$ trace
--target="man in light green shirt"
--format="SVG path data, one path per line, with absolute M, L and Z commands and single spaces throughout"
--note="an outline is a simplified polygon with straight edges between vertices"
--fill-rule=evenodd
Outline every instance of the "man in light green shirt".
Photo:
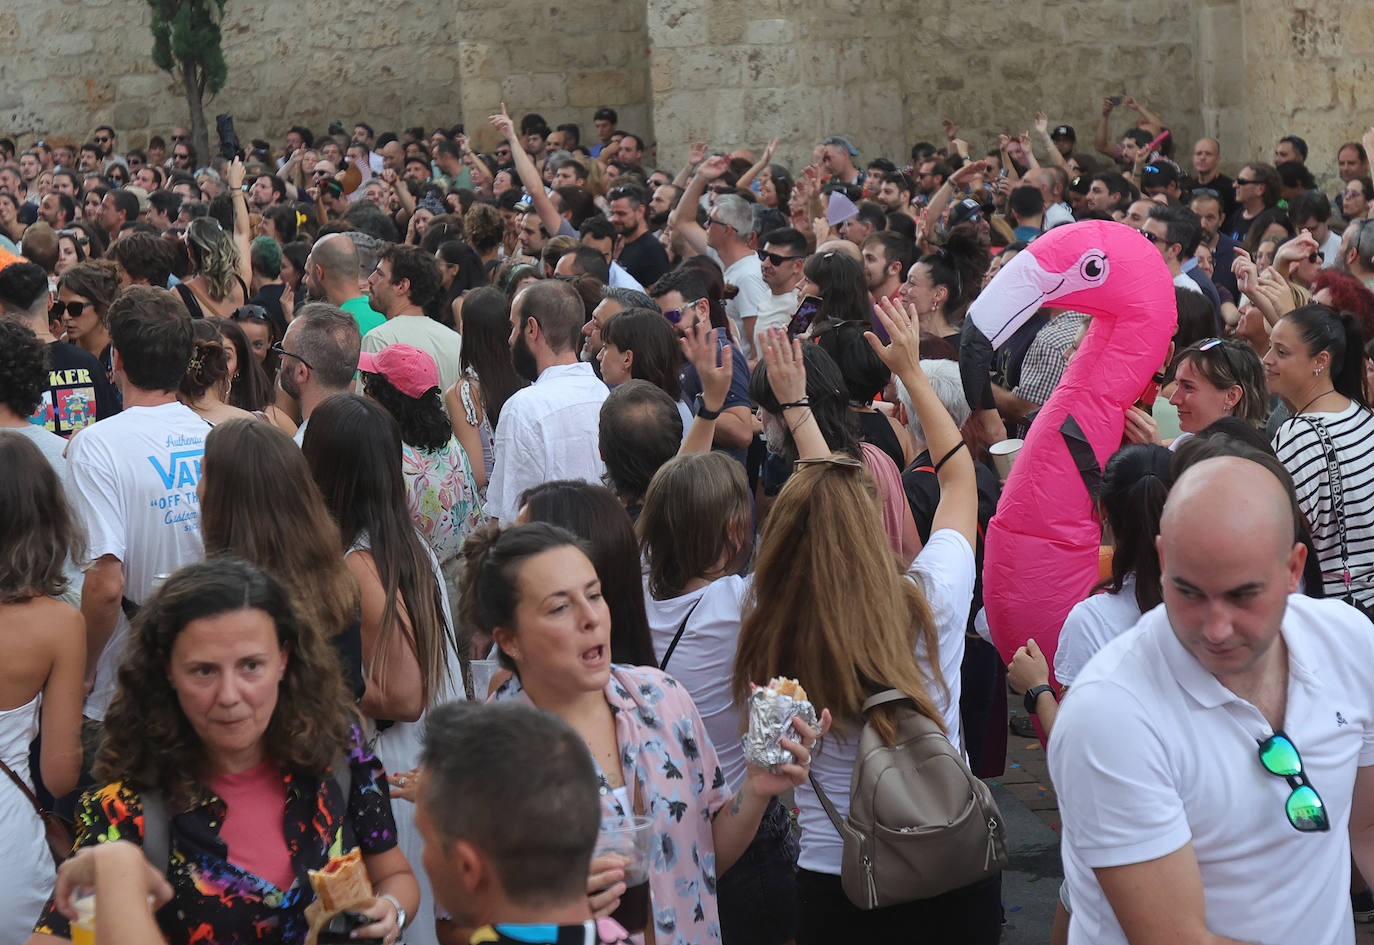
M 329 234 L 316 241 L 308 257 L 304 276 L 308 293 L 311 299 L 329 302 L 351 315 L 358 323 L 360 334 L 364 336 L 385 322 L 385 317 L 372 308 L 367 297 L 359 292 L 359 264 L 357 251 L 352 240 L 341 234 Z

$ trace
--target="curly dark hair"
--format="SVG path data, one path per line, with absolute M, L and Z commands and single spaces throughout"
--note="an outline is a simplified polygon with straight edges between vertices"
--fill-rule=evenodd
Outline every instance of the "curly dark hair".
M 363 373 L 365 393 L 379 404 L 396 420 L 404 443 L 418 449 L 432 451 L 442 449 L 453 436 L 451 424 L 443 409 L 439 388 L 432 388 L 417 398 L 408 396 L 395 387 L 383 374 Z
M 477 252 L 488 252 L 500 245 L 504 234 L 504 219 L 497 208 L 489 204 L 479 202 L 470 207 L 463 217 L 463 229 L 466 240 Z
M 99 782 L 128 781 L 136 788 L 155 789 L 167 796 L 171 813 L 189 810 L 204 797 L 198 777 L 204 777 L 209 760 L 205 746 L 184 713 L 166 670 L 176 639 L 190 622 L 244 609 L 261 610 L 274 621 L 279 645 L 290 652 L 273 714 L 262 739 L 265 754 L 282 768 L 318 778 L 351 743 L 351 727 L 355 720 L 335 650 L 319 628 L 300 618 L 281 583 L 254 565 L 232 556 L 216 556 L 176 571 L 140 610 L 131 629 L 126 657 L 118 673 L 118 689 L 108 712 L 106 733 L 93 770 Z
M 438 293 L 442 285 L 442 276 L 435 258 L 418 247 L 395 243 L 382 246 L 378 255 L 379 260 L 389 260 L 392 265 L 392 284 L 404 279 L 409 280 L 410 286 L 408 297 L 412 304 L 423 307 Z
M 0 319 L 0 402 L 22 419 L 32 416 L 37 408 L 47 386 L 46 347 L 26 325 L 10 319 Z

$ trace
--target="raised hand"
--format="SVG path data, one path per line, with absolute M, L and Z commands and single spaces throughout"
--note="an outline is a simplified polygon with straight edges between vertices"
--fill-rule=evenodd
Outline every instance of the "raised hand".
M 688 161 L 691 166 L 695 166 L 701 164 L 705 159 L 708 153 L 708 144 L 704 141 L 696 141 L 691 144 L 689 151 Z
M 781 328 L 774 327 L 757 336 L 762 348 L 762 359 L 765 364 L 769 385 L 779 404 L 799 403 L 806 399 L 806 375 L 800 339 L 789 339 Z
M 729 168 L 729 158 L 725 155 L 714 155 L 706 160 L 700 167 L 698 171 L 706 180 L 714 180 L 720 178 Z
M 779 144 L 779 138 L 773 138 L 765 148 L 763 154 L 763 163 L 767 164 L 771 162 Z
M 1045 112 L 1041 111 L 1037 113 L 1034 124 L 1035 130 L 1043 137 L 1048 137 L 1049 123 L 1048 117 Z
M 875 308 L 875 313 L 888 335 L 888 343 L 883 343 L 874 332 L 865 332 L 865 337 L 877 355 L 892 372 L 900 377 L 913 372 L 920 373 L 920 330 L 918 318 L 908 305 L 900 305 L 889 298 L 882 298 Z
M 946 138 L 951 141 L 958 137 L 959 129 L 959 125 L 949 118 L 942 118 L 942 124 Z
M 502 102 L 501 109 L 501 114 L 490 116 L 490 124 L 495 127 L 508 142 L 517 142 L 517 136 L 515 127 L 507 111 L 506 106 Z
M 699 319 L 685 331 L 681 340 L 682 349 L 687 360 L 697 371 L 702 387 L 702 401 L 707 410 L 716 412 L 722 409 L 733 378 L 733 359 L 731 346 L 717 347 L 719 329 L 711 329 L 705 320 Z

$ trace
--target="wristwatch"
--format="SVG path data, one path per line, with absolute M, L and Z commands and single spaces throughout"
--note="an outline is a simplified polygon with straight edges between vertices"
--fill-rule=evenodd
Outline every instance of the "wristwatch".
M 702 394 L 697 394 L 695 400 L 695 416 L 701 419 L 708 420 L 715 420 L 723 413 L 724 406 L 716 410 L 712 410 L 706 407 Z
M 377 898 L 389 901 L 395 908 L 397 912 L 397 920 L 398 928 L 403 930 L 406 925 L 408 916 L 406 911 L 401 904 L 397 897 L 389 893 L 382 893 Z
M 1024 698 L 1024 706 L 1028 714 L 1036 714 L 1036 704 L 1040 693 L 1047 692 L 1054 696 L 1055 690 L 1050 685 L 1041 685 L 1032 688 L 1025 693 Z

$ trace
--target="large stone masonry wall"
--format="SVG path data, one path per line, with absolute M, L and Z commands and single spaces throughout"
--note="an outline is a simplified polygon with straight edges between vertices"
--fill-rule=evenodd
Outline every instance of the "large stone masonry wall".
M 772 137 L 782 138 L 779 159 L 798 168 L 824 134 L 845 134 L 868 156 L 903 157 L 915 140 L 941 140 L 940 117 L 954 117 L 975 150 L 993 144 L 997 133 L 1027 130 L 1038 108 L 1078 130 L 1080 148 L 1089 149 L 1103 97 L 1125 89 L 1162 115 L 1172 127 L 1185 165 L 1193 139 L 1204 133 L 1221 137 L 1225 164 L 1271 154 L 1275 138 L 1300 128 L 1311 142 L 1314 171 L 1329 174 L 1337 146 L 1374 122 L 1374 96 L 1368 95 L 1374 28 L 1365 0 L 1024 0 L 1016 5 L 982 0 L 512 0 L 497 4 L 469 0 L 229 0 L 224 27 L 230 82 L 206 112 L 233 111 L 243 135 L 278 140 L 297 119 L 322 132 L 331 119 L 367 120 L 380 130 L 463 121 L 483 146 L 494 140 L 485 118 L 504 101 L 514 116 L 537 110 L 553 124 L 576 120 L 590 139 L 592 112 L 602 104 L 618 108 L 623 126 L 658 144 L 657 162 L 676 168 L 692 139 L 705 138 L 715 146 L 760 148 Z M 9 0 L 0 7 L 0 132 L 26 143 L 45 133 L 82 138 L 100 121 L 115 125 L 125 149 L 186 120 L 179 85 L 149 61 L 148 9 L 143 0 Z M 1127 114 L 1112 122 L 1113 138 L 1130 125 Z

